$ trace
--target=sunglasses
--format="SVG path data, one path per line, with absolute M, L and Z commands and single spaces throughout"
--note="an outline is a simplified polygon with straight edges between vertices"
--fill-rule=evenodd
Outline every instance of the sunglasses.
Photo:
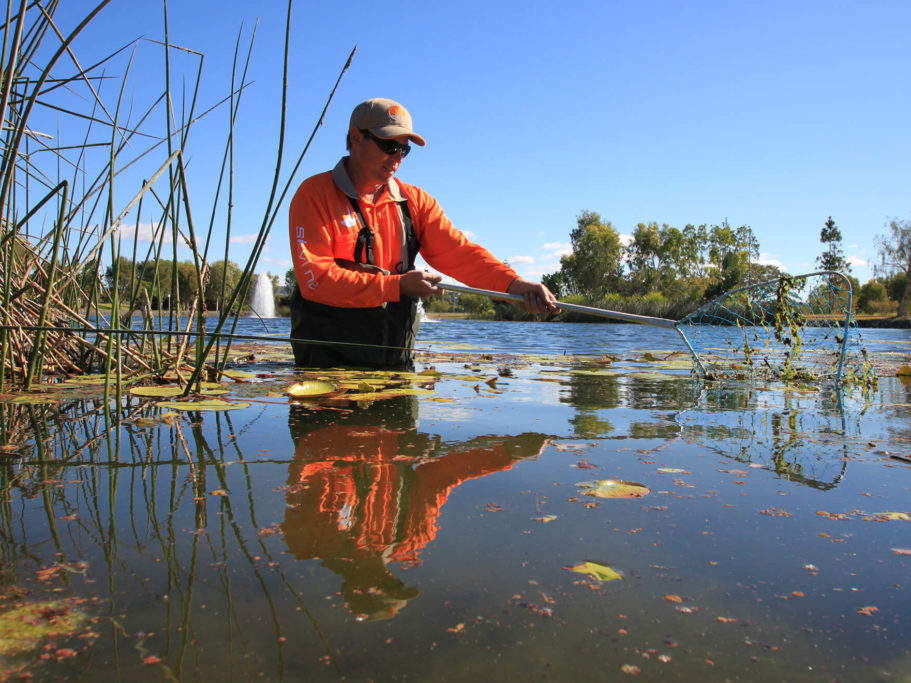
M 409 154 L 411 147 L 407 144 L 403 144 L 391 139 L 386 139 L 380 138 L 372 134 L 369 130 L 361 129 L 360 132 L 366 137 L 373 140 L 379 149 L 386 154 L 391 156 L 401 152 L 403 158 Z

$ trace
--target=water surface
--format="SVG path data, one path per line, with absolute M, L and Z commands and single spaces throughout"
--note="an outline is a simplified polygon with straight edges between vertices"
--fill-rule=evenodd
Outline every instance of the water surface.
M 641 680 L 906 680 L 911 674 L 908 573 L 911 568 L 909 384 L 888 376 L 871 392 L 755 382 L 701 383 L 690 376 L 676 333 L 630 325 L 443 322 L 423 324 L 419 368 L 438 371 L 419 382 L 433 391 L 383 400 L 290 403 L 280 392 L 295 379 L 290 363 L 277 356 L 247 368 L 263 375 L 229 387 L 248 407 L 224 412 L 175 411 L 129 396 L 118 409 L 90 394 L 35 404 L 4 404 L 0 521 L 5 605 L 35 605 L 33 620 L 59 626 L 57 635 L 6 657 L 6 669 L 48 678 L 107 680 L 434 680 L 496 679 L 612 680 L 638 673 Z M 648 495 L 625 499 L 591 498 L 579 484 L 609 479 L 640 484 Z M 874 354 L 907 354 L 911 337 L 906 332 L 863 331 Z M 287 334 L 286 319 L 244 323 L 247 334 Z M 614 572 L 597 575 L 572 570 L 587 562 Z M 76 614 L 86 620 L 66 629 L 63 618 Z

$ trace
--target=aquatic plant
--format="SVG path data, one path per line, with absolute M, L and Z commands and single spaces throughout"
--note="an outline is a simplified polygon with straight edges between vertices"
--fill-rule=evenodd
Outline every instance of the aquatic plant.
M 67 33 L 56 22 L 57 3 L 8 5 L 0 67 L 4 76 L 0 96 L 4 123 L 0 177 L 0 390 L 31 389 L 44 379 L 100 370 L 115 389 L 129 379 L 159 377 L 176 369 L 188 392 L 207 366 L 209 375 L 223 370 L 234 328 L 223 330 L 246 300 L 256 266 L 281 204 L 335 92 L 333 88 L 307 142 L 290 172 L 283 169 L 290 13 L 289 1 L 286 29 L 275 170 L 258 233 L 238 281 L 213 287 L 213 257 L 228 265 L 233 191 L 234 128 L 247 81 L 255 28 L 246 45 L 242 26 L 238 33 L 228 95 L 200 113 L 203 54 L 169 41 L 167 2 L 163 2 L 162 41 L 141 38 L 112 49 L 106 57 L 86 67 L 76 54 L 75 40 L 110 2 L 102 0 Z M 206 231 L 195 224 L 186 159 L 191 129 L 217 109 L 228 109 L 224 148 Z M 162 56 L 163 90 L 133 76 L 134 64 L 152 49 Z M 225 253 L 212 257 L 217 222 L 226 225 Z M 206 301 L 214 302 L 218 317 L 214 331 L 206 332 Z M 140 250 L 140 221 L 152 225 L 149 246 Z M 191 74 L 180 89 L 171 85 L 180 66 Z M 190 262 L 178 262 L 178 246 L 190 250 Z M 108 101 L 100 93 L 109 92 L 114 81 L 116 100 Z M 352 61 L 353 49 L 339 76 L 339 81 Z M 41 116 L 51 110 L 55 119 Z

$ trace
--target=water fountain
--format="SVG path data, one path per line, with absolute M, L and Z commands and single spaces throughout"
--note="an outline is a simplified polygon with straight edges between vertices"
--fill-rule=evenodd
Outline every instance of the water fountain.
M 271 278 L 265 273 L 260 273 L 257 277 L 251 300 L 251 307 L 253 314 L 263 318 L 270 318 L 275 317 L 275 309 L 274 296 Z

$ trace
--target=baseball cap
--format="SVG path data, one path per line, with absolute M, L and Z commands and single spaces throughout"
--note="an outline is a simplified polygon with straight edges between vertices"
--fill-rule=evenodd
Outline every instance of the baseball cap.
M 356 106 L 351 115 L 350 126 L 362 129 L 366 129 L 379 138 L 392 138 L 406 135 L 411 141 L 420 146 L 425 146 L 425 140 L 412 131 L 412 120 L 408 111 L 400 104 L 392 100 L 384 98 L 371 98 Z

